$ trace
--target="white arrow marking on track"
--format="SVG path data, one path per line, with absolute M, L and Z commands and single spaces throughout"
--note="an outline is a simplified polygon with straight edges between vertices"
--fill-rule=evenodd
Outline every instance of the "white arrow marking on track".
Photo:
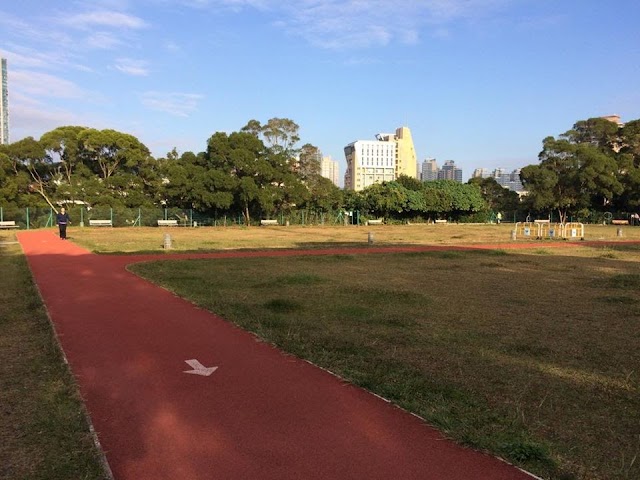
M 214 371 L 218 369 L 218 366 L 213 367 L 206 367 L 201 364 L 197 359 L 193 359 L 184 361 L 194 370 L 185 371 L 182 373 L 186 373 L 204 376 L 210 376 Z

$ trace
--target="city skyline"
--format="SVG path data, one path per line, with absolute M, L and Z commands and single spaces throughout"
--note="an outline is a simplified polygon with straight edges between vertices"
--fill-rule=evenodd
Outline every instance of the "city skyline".
M 322 0 L 290 4 L 268 0 L 102 0 L 61 4 L 37 0 L 27 0 L 0 7 L 1 57 L 8 59 L 12 141 L 41 134 L 63 125 L 111 128 L 137 136 L 159 158 L 175 147 L 180 151 L 205 151 L 207 139 L 217 131 L 239 131 L 250 119 L 290 118 L 300 126 L 301 145 L 309 142 L 339 162 L 342 173 L 346 169 L 343 146 L 386 127 L 410 126 L 418 160 L 428 158 L 454 159 L 467 177 L 477 167 L 516 169 L 536 162 L 544 137 L 563 134 L 579 119 L 617 114 L 625 121 L 640 118 L 640 99 L 635 82 L 640 72 L 640 36 L 634 22 L 640 15 L 640 4 L 627 0 L 610 5 L 595 0 L 556 2 L 551 0 L 349 1 Z

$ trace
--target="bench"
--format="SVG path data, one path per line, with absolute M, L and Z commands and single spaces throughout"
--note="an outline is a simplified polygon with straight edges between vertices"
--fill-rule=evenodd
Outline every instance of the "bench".
M 629 221 L 627 220 L 615 220 L 617 219 L 611 220 L 611 222 L 613 225 L 629 225 Z
M 98 227 L 103 226 L 108 227 L 112 227 L 112 220 L 108 220 L 90 219 L 89 221 L 89 225 L 92 226 L 96 226 Z
M 164 226 L 169 227 L 178 226 L 178 221 L 174 219 L 167 220 L 163 220 L 159 219 L 157 222 L 157 223 L 159 227 Z
M 537 224 L 550 224 L 550 220 L 548 219 L 542 219 L 540 220 L 534 220 L 534 223 Z
M 263 219 L 260 221 L 261 225 L 262 226 L 271 226 L 278 225 L 278 220 Z
M 383 219 L 372 219 L 367 221 L 367 225 L 379 225 L 383 224 Z
M 15 222 L 16 221 L 0 221 L 0 229 L 4 229 L 19 228 L 18 224 L 17 226 Z
M 436 219 L 434 222 L 437 224 L 446 224 L 447 222 L 447 220 L 445 219 Z

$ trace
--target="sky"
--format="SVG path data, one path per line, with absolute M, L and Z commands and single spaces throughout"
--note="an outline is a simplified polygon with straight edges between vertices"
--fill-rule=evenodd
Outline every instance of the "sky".
M 271 118 L 288 118 L 300 125 L 300 146 L 309 143 L 339 162 L 341 182 L 345 169 L 344 146 L 357 140 L 372 140 L 377 133 L 390 133 L 400 126 L 410 127 L 419 161 L 435 157 L 439 165 L 453 159 L 466 180 L 476 168 L 511 170 L 538 163 L 543 138 L 568 131 L 577 120 L 618 113 L 624 121 L 640 119 L 640 2 L 633 0 L 319 0 L 0 0 L 0 56 L 8 60 L 9 82 L 10 142 L 41 135 L 60 126 L 77 125 L 100 129 L 108 128 L 135 135 L 158 159 L 171 150 L 201 152 L 214 132 L 235 132 L 254 119 L 264 124 Z

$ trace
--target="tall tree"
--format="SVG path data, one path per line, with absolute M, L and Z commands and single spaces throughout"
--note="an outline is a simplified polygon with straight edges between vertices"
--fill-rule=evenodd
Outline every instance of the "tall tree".
M 43 147 L 55 163 L 59 163 L 61 171 L 67 184 L 72 184 L 72 175 L 76 166 L 82 160 L 80 159 L 82 146 L 78 137 L 80 133 L 86 129 L 86 127 L 76 126 L 63 126 L 55 129 L 42 135 L 40 141 Z
M 321 153 L 318 147 L 317 147 L 308 143 L 301 147 L 299 155 L 298 166 L 298 172 L 303 179 L 309 179 L 320 175 L 321 171 Z
M 271 195 L 260 191 L 269 188 L 273 179 L 273 168 L 266 158 L 264 145 L 260 139 L 247 132 L 234 132 L 229 135 L 223 132 L 217 132 L 209 139 L 207 147 L 206 158 L 208 168 L 220 171 L 231 178 L 233 183 L 231 191 L 247 225 L 250 224 L 252 207 L 257 207 L 257 211 L 261 211 L 261 206 L 268 206 Z
M 469 180 L 467 184 L 475 185 L 479 188 L 482 196 L 490 210 L 494 212 L 515 212 L 519 206 L 519 197 L 517 193 L 501 185 L 493 178 L 486 178 L 474 177 Z
M 556 210 L 561 223 L 566 222 L 569 213 L 583 210 L 593 207 L 602 209 L 607 207 L 617 195 L 622 193 L 623 187 L 618 178 L 618 165 L 616 161 L 617 137 L 618 126 L 604 119 L 589 119 L 575 124 L 573 129 L 561 135 L 559 139 L 548 137 L 543 140 L 543 149 L 539 155 L 540 162 L 539 166 L 527 166 L 520 172 L 523 184 L 530 194 L 528 200 L 536 210 Z
M 54 182 L 56 178 L 51 159 L 46 153 L 41 143 L 32 137 L 27 137 L 17 142 L 10 144 L 7 149 L 7 154 L 17 173 L 21 166 L 28 172 L 31 179 L 29 187 L 30 191 L 39 194 L 46 203 L 53 209 L 57 211 L 51 199 L 51 192 L 55 189 Z
M 620 131 L 620 147 L 618 159 L 619 177 L 624 189 L 617 202 L 618 208 L 629 211 L 634 211 L 637 213 L 640 208 L 640 120 L 635 120 L 626 123 Z
M 78 133 L 78 138 L 81 143 L 87 162 L 100 177 L 105 180 L 109 178 L 120 169 L 124 169 L 130 173 L 137 174 L 141 165 L 148 161 L 150 154 L 149 149 L 135 137 L 128 134 L 109 129 L 105 130 L 86 129 Z

